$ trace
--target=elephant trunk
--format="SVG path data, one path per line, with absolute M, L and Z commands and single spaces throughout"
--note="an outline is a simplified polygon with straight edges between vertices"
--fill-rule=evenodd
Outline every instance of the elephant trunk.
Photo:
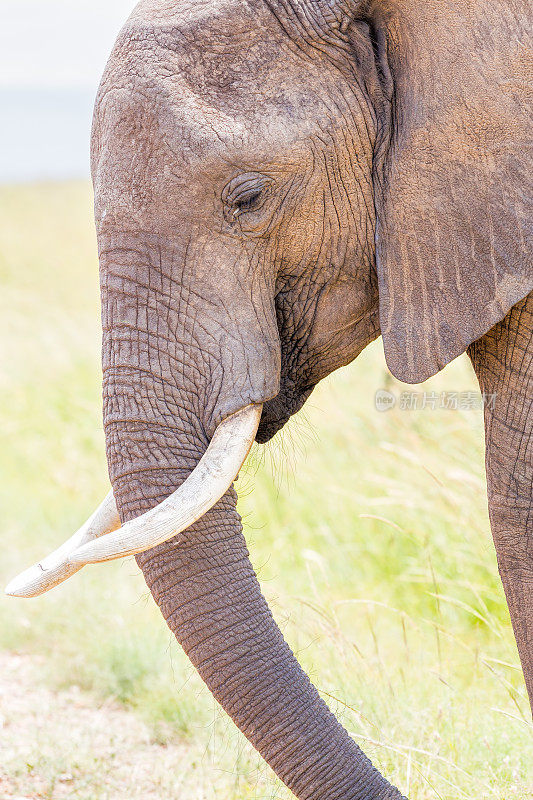
M 272 768 L 299 799 L 312 800 L 328 797 L 332 800 L 395 798 L 401 797 L 379 774 L 333 716 L 299 665 L 276 624 L 262 594 L 250 561 L 239 518 L 235 510 L 235 494 L 231 492 L 178 542 L 172 542 L 136 557 L 149 587 L 169 626 L 214 696 Z
M 485 398 L 486 467 L 490 518 L 500 572 L 505 591 L 531 705 L 533 711 L 533 293 L 511 309 L 507 316 L 471 347 L 469 352 Z
M 184 532 L 136 558 L 164 618 L 214 696 L 285 784 L 302 800 L 400 800 L 401 796 L 377 771 L 332 714 L 299 665 L 276 624 L 262 594 L 247 549 L 232 487 L 211 510 Z M 216 366 L 201 349 L 176 343 L 176 324 L 143 329 L 152 307 L 165 299 L 151 287 L 146 309 L 125 309 L 124 281 L 110 278 L 118 270 L 107 267 L 103 284 L 104 349 L 104 420 L 110 477 L 122 522 L 129 521 L 163 501 L 187 478 L 205 451 L 211 434 L 210 421 L 220 416 L 217 404 L 223 402 L 224 415 L 260 398 L 252 396 L 252 387 L 246 392 L 238 379 L 232 380 L 237 397 L 224 399 L 224 389 L 215 386 Z M 182 305 L 174 314 L 158 314 L 158 319 L 182 319 L 193 312 Z M 195 306 L 195 319 L 205 316 L 198 326 L 205 330 L 206 309 Z M 227 318 L 222 325 L 232 335 Z

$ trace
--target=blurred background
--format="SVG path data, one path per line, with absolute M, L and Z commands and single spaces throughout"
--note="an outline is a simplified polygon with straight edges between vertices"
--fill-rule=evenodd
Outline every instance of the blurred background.
M 130 0 L 0 0 L 0 182 L 88 177 L 89 171 L 89 138 L 94 98 L 103 69 L 117 33 L 136 3 Z
M 486 512 L 482 421 L 475 379 L 465 356 L 423 386 L 405 387 L 388 374 L 378 341 L 351 366 L 333 375 L 316 390 L 304 409 L 267 448 L 255 448 L 239 485 L 240 505 L 252 558 L 266 595 L 287 638 L 324 697 L 360 745 L 411 800 L 530 800 L 533 792 L 531 724 L 522 676 L 495 560 Z M 1 584 L 58 545 L 75 530 L 108 491 L 101 418 L 98 268 L 87 165 L 93 97 L 115 35 L 133 4 L 124 0 L 31 1 L 0 0 L 0 431 Z M 35 601 L 0 598 L 0 798 L 8 800 L 73 798 L 77 800 L 288 800 L 289 795 L 216 704 L 169 633 L 149 595 L 133 559 L 85 569 L 67 583 Z M 457 407 L 443 407 L 452 392 L 459 397 Z

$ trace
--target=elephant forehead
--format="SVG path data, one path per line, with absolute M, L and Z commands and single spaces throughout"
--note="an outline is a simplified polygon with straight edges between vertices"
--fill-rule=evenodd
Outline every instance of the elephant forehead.
M 333 75 L 326 63 L 321 63 L 320 69 L 295 48 L 286 33 L 264 3 L 250 3 L 246 0 L 210 0 L 171 2 L 160 0 L 153 2 L 142 2 L 135 10 L 121 33 L 111 59 L 108 79 L 142 81 L 154 92 L 182 94 L 187 90 L 220 108 L 251 114 L 261 102 L 273 101 L 290 109 L 295 96 L 305 94 L 308 99 L 317 94 Z
M 242 47 L 243 42 L 249 43 L 270 38 L 264 34 L 268 31 L 279 39 L 282 31 L 265 3 L 252 0 L 141 0 L 132 12 L 124 29 L 129 35 L 152 38 L 168 48 L 177 50 L 182 46 L 189 47 L 198 41 L 203 48 L 211 46 L 220 53 L 226 48 Z
M 245 135 L 246 127 L 238 118 L 212 106 L 200 95 L 192 92 L 174 76 L 172 87 L 166 85 L 155 90 L 146 82 L 138 83 L 135 87 L 110 85 L 105 91 L 101 91 L 97 101 L 95 127 L 96 134 L 121 140 L 122 145 L 127 142 L 138 145 L 144 140 L 150 143 L 151 149 L 156 150 L 162 141 L 179 142 L 184 151 L 188 149 L 203 156 L 217 144 L 227 147 L 230 142 Z
M 136 9 L 120 36 L 103 79 L 97 113 L 100 122 L 103 110 L 108 117 L 106 131 L 124 131 L 137 146 L 142 128 L 153 146 L 160 142 L 187 163 L 194 163 L 210 157 L 248 161 L 246 153 L 261 160 L 263 153 L 274 155 L 317 132 L 317 123 L 329 127 L 336 94 L 330 84 L 339 78 L 322 63 L 319 68 L 293 48 L 286 34 L 263 3 L 250 3 L 246 0 L 210 0 L 170 2 L 166 0 L 144 0 Z
M 185 0 L 171 3 L 158 0 L 158 2 L 142 2 L 136 7 L 122 30 L 117 43 L 119 50 L 123 45 L 127 50 L 139 46 L 142 59 L 155 52 L 158 59 L 181 69 L 196 64 L 201 68 L 204 54 L 211 68 L 218 59 L 221 70 L 225 65 L 233 69 L 240 59 L 252 50 L 255 60 L 259 63 L 261 55 L 267 64 L 267 54 L 286 38 L 272 16 L 262 4 L 252 10 L 247 0 L 203 0 L 192 2 Z M 210 70 L 205 79 L 216 78 Z
M 271 163 L 282 169 L 285 159 L 293 165 L 309 155 L 309 137 L 314 131 L 313 122 L 304 114 L 300 122 L 294 114 L 287 118 L 286 108 L 270 105 L 255 112 L 252 118 L 213 106 L 206 98 L 184 86 L 177 87 L 175 80 L 173 90 L 153 93 L 142 90 L 132 92 L 125 88 L 109 89 L 98 100 L 93 139 L 93 156 L 97 161 L 103 158 L 109 163 L 127 162 L 127 171 L 130 176 L 139 172 L 145 183 L 150 176 L 160 182 L 162 168 L 175 176 L 197 174 L 223 175 L 235 167 L 259 168 Z
M 140 0 L 131 13 L 130 20 L 143 22 L 148 20 L 155 24 L 182 24 L 193 23 L 197 21 L 218 18 L 233 14 L 241 15 L 250 13 L 250 3 L 246 0 Z

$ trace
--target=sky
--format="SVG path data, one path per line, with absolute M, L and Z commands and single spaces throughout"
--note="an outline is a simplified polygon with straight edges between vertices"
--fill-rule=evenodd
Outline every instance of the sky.
M 89 137 L 94 98 L 104 67 L 119 30 L 135 5 L 135 0 L 0 0 L 0 182 L 23 181 L 87 176 Z

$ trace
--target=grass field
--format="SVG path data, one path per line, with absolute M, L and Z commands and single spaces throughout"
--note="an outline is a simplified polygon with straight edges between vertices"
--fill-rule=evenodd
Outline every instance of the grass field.
M 401 391 L 476 391 L 475 380 L 465 357 L 422 387 L 405 387 L 387 374 L 379 342 L 353 364 L 321 385 L 300 415 L 268 447 L 254 451 L 240 484 L 240 504 L 253 561 L 278 621 L 304 667 L 355 739 L 411 800 L 527 800 L 533 793 L 533 741 L 524 686 L 489 533 L 483 470 L 482 424 L 480 410 L 391 410 L 381 414 L 375 409 L 374 392 L 383 387 L 400 397 Z M 149 596 L 133 560 L 87 569 L 48 595 L 34 601 L 0 600 L 0 649 L 31 661 L 33 681 L 56 697 L 62 725 L 53 724 L 53 702 L 37 728 L 7 713 L 0 735 L 0 782 L 5 796 L 105 800 L 135 796 L 134 770 L 111 789 L 107 777 L 111 761 L 136 763 L 134 735 L 128 745 L 128 728 L 142 724 L 154 746 L 153 796 L 170 800 L 260 800 L 291 797 L 214 702 L 170 634 Z M 0 577 L 4 582 L 69 536 L 108 490 L 100 405 L 98 277 L 89 188 L 84 184 L 1 189 L 0 194 L 1 481 L 0 486 L 2 553 Z M 84 721 L 88 705 L 104 717 L 112 708 L 124 737 L 112 757 Z M 25 755 L 8 745 L 23 730 Z M 76 692 L 70 717 L 62 706 Z

